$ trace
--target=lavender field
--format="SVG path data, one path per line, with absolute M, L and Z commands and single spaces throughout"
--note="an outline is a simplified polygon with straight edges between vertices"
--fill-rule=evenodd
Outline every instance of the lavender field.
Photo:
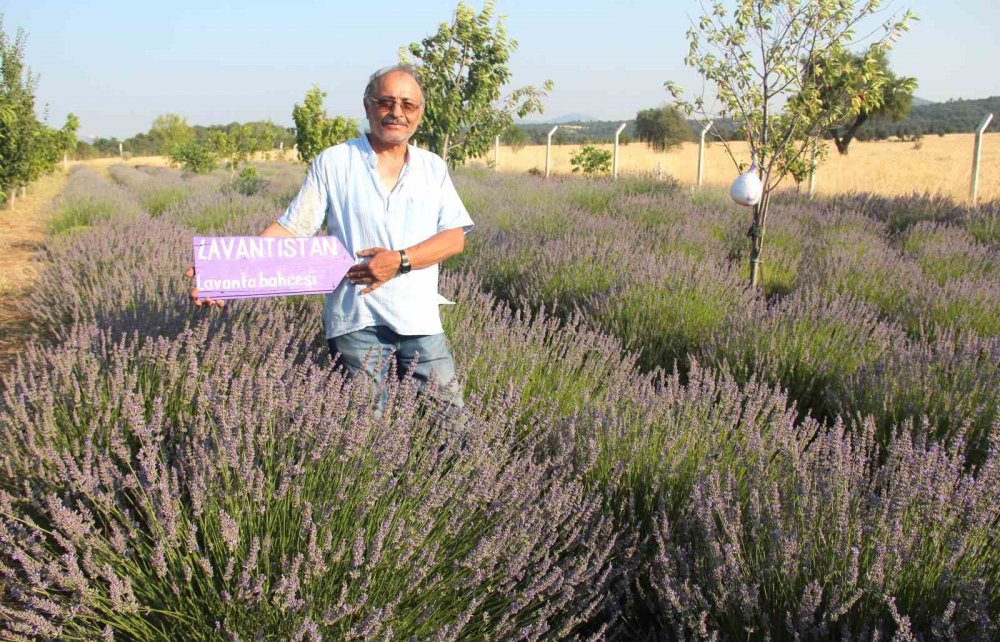
M 477 225 L 463 253 L 446 264 L 441 293 L 459 303 L 442 312 L 469 401 L 462 422 L 450 421 L 407 381 L 391 385 L 385 412 L 374 412 L 379 392 L 332 369 L 321 334 L 319 297 L 245 301 L 212 312 L 189 305 L 185 278 L 194 234 L 254 234 L 274 219 L 295 192 L 305 170 L 299 165 L 263 164 L 257 180 L 117 165 L 108 176 L 78 167 L 57 204 L 44 274 L 23 303 L 34 317 L 35 339 L 0 387 L 0 638 L 19 640 L 993 640 L 1000 626 L 1000 202 L 969 210 L 942 199 L 848 196 L 808 203 L 791 195 L 773 204 L 764 253 L 766 299 L 745 284 L 746 213 L 715 194 L 689 194 L 668 182 L 556 180 L 468 171 L 454 178 Z

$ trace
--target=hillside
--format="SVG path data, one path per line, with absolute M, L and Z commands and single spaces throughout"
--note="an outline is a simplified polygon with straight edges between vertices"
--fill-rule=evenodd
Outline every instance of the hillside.
M 987 98 L 950 100 L 945 102 L 914 106 L 909 117 L 900 123 L 889 123 L 876 120 L 864 126 L 859 135 L 858 139 L 879 139 L 897 136 L 902 137 L 910 137 L 933 134 L 968 133 L 973 132 L 986 114 L 991 113 L 1000 116 L 1000 95 Z M 995 117 L 986 131 L 992 132 L 1000 131 L 1000 119 Z
M 875 119 L 861 128 L 857 140 L 879 140 L 897 137 L 902 138 L 913 138 L 925 135 L 973 132 L 987 112 L 997 115 L 988 127 L 987 132 L 1000 132 L 1000 96 L 979 99 L 961 99 L 938 103 L 933 103 L 916 98 L 910 116 L 902 122 L 893 123 Z M 519 123 L 518 127 L 528 134 L 532 143 L 541 144 L 546 141 L 547 132 L 556 124 L 559 128 L 553 137 L 554 144 L 580 144 L 590 142 L 609 142 L 613 139 L 615 131 L 622 122 L 626 122 L 627 126 L 623 133 L 624 140 L 636 139 L 635 121 L 567 121 L 567 116 L 550 122 L 542 123 Z M 732 120 L 724 119 L 715 124 L 722 132 L 732 132 L 735 128 Z M 692 130 L 692 139 L 696 138 L 699 126 L 695 120 L 688 120 Z

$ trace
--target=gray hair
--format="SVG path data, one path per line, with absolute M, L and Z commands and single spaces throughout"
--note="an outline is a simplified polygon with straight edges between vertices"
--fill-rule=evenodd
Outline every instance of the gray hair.
M 420 70 L 417 66 L 406 63 L 400 63 L 395 65 L 383 68 L 378 70 L 371 75 L 368 83 L 365 89 L 364 97 L 373 98 L 372 93 L 382 78 L 390 73 L 397 72 L 401 72 L 405 73 L 413 78 L 421 92 L 421 100 L 426 101 L 423 85 L 420 78 Z

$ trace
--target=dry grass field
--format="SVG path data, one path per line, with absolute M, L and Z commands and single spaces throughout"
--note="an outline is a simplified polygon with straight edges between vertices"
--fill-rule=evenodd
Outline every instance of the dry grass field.
M 816 173 L 816 193 L 823 194 L 865 191 L 888 195 L 908 195 L 915 192 L 950 196 L 961 202 L 968 201 L 974 140 L 974 134 L 954 134 L 942 137 L 930 135 L 917 143 L 888 141 L 851 143 L 849 156 L 838 155 L 830 142 L 830 153 Z M 697 143 L 685 143 L 681 148 L 665 152 L 654 152 L 646 144 L 632 143 L 621 147 L 620 175 L 655 174 L 659 165 L 663 173 L 690 185 L 696 183 Z M 978 198 L 985 200 L 1000 199 L 1000 133 L 984 136 Z M 510 172 L 545 171 L 545 145 L 523 147 L 518 152 L 509 147 L 500 147 L 499 171 Z M 721 143 L 712 143 L 706 147 L 704 175 L 706 185 L 728 186 L 737 174 Z M 582 145 L 553 146 L 552 171 L 557 174 L 569 174 L 572 170 L 570 159 Z M 748 160 L 747 144 L 734 142 L 733 148 L 742 160 Z M 492 153 L 476 162 L 483 165 L 494 158 Z M 611 149 L 611 144 L 598 146 Z

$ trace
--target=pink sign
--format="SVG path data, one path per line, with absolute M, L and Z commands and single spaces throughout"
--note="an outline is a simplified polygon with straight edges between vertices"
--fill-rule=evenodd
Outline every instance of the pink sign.
M 195 273 L 195 285 L 201 298 L 230 299 L 328 293 L 335 289 L 355 260 L 335 237 L 283 238 L 254 236 L 250 237 L 194 237 L 193 242 Z

